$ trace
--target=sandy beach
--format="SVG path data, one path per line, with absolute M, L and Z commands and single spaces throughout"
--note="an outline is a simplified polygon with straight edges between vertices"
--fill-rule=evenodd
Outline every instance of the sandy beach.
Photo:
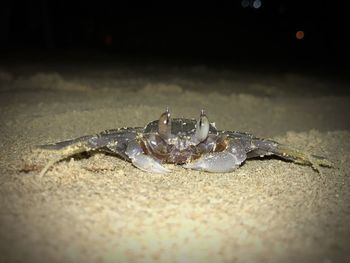
M 146 64 L 136 66 L 131 63 L 112 64 L 102 67 L 67 63 L 55 65 L 43 66 L 37 63 L 0 67 L 0 143 L 0 262 L 7 262 L 259 262 L 350 262 L 350 126 L 349 115 L 350 109 L 349 84 L 331 78 L 286 72 L 262 73 L 239 70 L 214 69 L 206 66 L 168 66 Z M 152 174 L 141 171 L 122 159 L 100 153 L 60 162 L 54 165 L 40 180 L 37 172 L 24 167 L 44 164 L 49 158 L 47 153 L 34 150 L 34 146 L 96 133 L 111 128 L 143 126 L 159 117 L 168 105 L 174 117 L 197 118 L 201 109 L 205 109 L 209 118 L 219 129 L 243 131 L 291 145 L 303 151 L 327 157 L 334 165 L 334 169 L 322 168 L 318 174 L 312 168 L 274 158 L 249 160 L 233 173 L 217 174 L 187 170 L 179 166 L 169 166 L 174 172 L 167 174 Z

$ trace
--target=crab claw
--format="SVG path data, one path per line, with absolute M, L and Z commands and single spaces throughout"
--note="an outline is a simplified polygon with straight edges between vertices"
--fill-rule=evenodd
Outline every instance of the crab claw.
M 213 153 L 206 155 L 199 159 L 193 162 L 188 163 L 183 166 L 184 168 L 196 170 L 203 171 L 218 173 L 222 173 L 231 172 L 237 168 L 239 167 L 242 162 L 238 157 L 228 152 L 215 152 L 217 153 Z
M 170 170 L 162 166 L 160 162 L 152 157 L 147 155 L 144 153 L 142 148 L 136 140 L 129 142 L 127 148 L 125 152 L 126 154 L 130 159 L 133 165 L 142 170 L 147 172 L 158 173 L 165 173 L 170 172 Z
M 162 166 L 161 164 L 151 157 L 144 154 L 140 154 L 133 159 L 131 159 L 133 164 L 134 165 L 138 168 L 142 170 L 147 172 L 158 173 L 166 173 L 170 172 L 170 170 Z
M 206 154 L 202 157 L 192 162 L 188 163 L 183 166 L 185 168 L 196 170 L 211 172 L 216 173 L 224 173 L 231 172 L 237 168 L 245 161 L 247 156 L 245 150 L 241 145 L 236 144 L 232 144 L 227 147 L 227 149 L 221 152 L 215 152 Z

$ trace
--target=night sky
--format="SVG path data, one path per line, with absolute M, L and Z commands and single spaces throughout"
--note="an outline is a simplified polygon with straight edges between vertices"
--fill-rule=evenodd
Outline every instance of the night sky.
M 283 0 L 279 1 L 249 0 L 199 2 L 161 1 L 145 1 L 141 2 L 133 1 L 53 1 L 38 0 L 34 1 L 2 0 L 0 27 L 2 33 L 0 37 L 2 50 L 24 49 L 57 50 L 87 50 L 107 53 L 111 55 L 122 56 L 157 57 L 166 59 L 177 58 L 218 60 L 236 62 L 252 61 L 269 62 L 275 61 L 288 63 L 299 62 L 304 63 L 345 65 L 349 56 L 348 47 L 350 43 L 347 39 L 348 32 L 345 9 L 340 2 L 328 1 L 303 1 Z

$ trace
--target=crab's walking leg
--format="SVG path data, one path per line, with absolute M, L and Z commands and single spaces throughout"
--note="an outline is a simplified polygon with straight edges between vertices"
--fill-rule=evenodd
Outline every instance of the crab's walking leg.
M 160 162 L 154 158 L 145 154 L 142 148 L 137 141 L 138 140 L 134 140 L 129 142 L 127 147 L 125 153 L 130 159 L 133 165 L 142 170 L 147 172 L 158 173 L 165 173 L 170 172 L 170 170 L 162 166 Z
M 55 144 L 51 144 L 39 146 L 42 149 L 52 150 L 59 155 L 55 158 L 49 161 L 41 171 L 39 175 L 40 178 L 44 176 L 47 171 L 56 163 L 73 155 L 80 153 L 85 152 L 90 150 L 86 142 L 82 141 L 72 142 L 74 141 L 66 141 Z
M 222 173 L 231 172 L 240 166 L 245 160 L 247 158 L 245 150 L 241 144 L 232 144 L 225 150 L 221 152 L 215 152 L 206 154 L 202 157 L 192 162 L 188 163 L 183 166 L 185 168 L 197 170 L 210 172 L 217 173 Z
M 63 141 L 58 143 L 38 146 L 40 147 L 38 148 L 54 151 L 57 155 L 57 157 L 49 161 L 41 171 L 39 175 L 39 177 L 40 177 L 44 176 L 47 171 L 56 163 L 73 155 L 89 151 L 94 149 L 89 141 L 90 139 L 94 137 L 90 136 L 85 136 L 73 140 Z
M 323 157 L 310 154 L 302 152 L 286 145 L 280 144 L 276 142 L 269 140 L 253 139 L 251 143 L 252 150 L 247 153 L 249 159 L 250 158 L 260 156 L 276 155 L 284 159 L 292 161 L 296 163 L 305 165 L 309 165 L 317 171 L 319 166 L 329 167 L 333 167 L 333 165 L 330 161 Z
M 111 130 L 107 130 L 100 133 L 96 135 L 90 135 L 84 136 L 74 139 L 51 144 L 38 146 L 41 149 L 51 150 L 57 154 L 57 158 L 50 160 L 41 172 L 39 176 L 43 176 L 52 165 L 59 161 L 67 158 L 76 154 L 97 150 L 111 152 L 118 155 L 128 160 L 128 156 L 124 153 L 128 143 L 127 142 L 135 139 L 137 135 L 144 128 L 138 127 L 133 128 L 123 128 Z
M 296 163 L 313 166 L 311 167 L 317 171 L 318 171 L 319 166 L 328 167 L 333 167 L 333 165 L 329 160 L 324 157 L 306 153 L 297 150 L 292 148 L 285 145 L 278 145 L 275 150 L 274 154 L 288 160 L 291 160 Z

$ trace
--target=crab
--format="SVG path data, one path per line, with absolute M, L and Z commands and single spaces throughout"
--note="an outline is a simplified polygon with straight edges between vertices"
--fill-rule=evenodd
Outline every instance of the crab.
M 38 146 L 42 149 L 51 150 L 58 152 L 58 158 L 49 161 L 39 175 L 43 176 L 49 168 L 57 162 L 81 153 L 95 151 L 99 151 L 111 153 L 131 162 L 134 166 L 146 172 L 155 173 L 167 173 L 171 171 L 163 164 L 171 164 L 180 165 L 184 168 L 215 173 L 229 173 L 240 167 L 248 159 L 273 155 L 302 165 L 308 165 L 319 172 L 319 166 L 332 167 L 331 163 L 326 158 L 302 152 L 272 140 L 258 138 L 253 135 L 244 132 L 218 130 L 214 123 L 210 123 L 203 109 L 201 113 L 199 119 L 171 118 L 168 107 L 165 112 L 161 114 L 160 118 L 149 123 L 145 127 L 123 128 L 107 130 L 95 135 L 89 135 L 70 140 Z

